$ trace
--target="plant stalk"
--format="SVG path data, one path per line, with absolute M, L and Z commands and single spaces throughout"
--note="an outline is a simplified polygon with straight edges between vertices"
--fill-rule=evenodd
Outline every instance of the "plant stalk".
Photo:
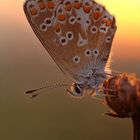
M 140 140 L 140 113 L 137 114 L 132 117 L 133 127 L 133 140 Z

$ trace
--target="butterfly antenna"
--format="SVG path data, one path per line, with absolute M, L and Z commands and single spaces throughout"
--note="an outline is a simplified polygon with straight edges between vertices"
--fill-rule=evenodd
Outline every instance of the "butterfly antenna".
M 56 84 L 52 84 L 45 86 L 39 88 L 26 91 L 25 94 L 29 95 L 32 99 L 33 98 L 37 96 L 43 92 L 38 92 L 45 89 L 52 89 L 57 88 L 70 86 L 68 84 L 64 83 L 54 83 Z

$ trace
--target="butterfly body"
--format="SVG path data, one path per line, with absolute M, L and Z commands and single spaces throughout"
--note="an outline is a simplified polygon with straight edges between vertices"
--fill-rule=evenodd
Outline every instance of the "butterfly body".
M 48 52 L 62 71 L 76 83 L 75 88 L 89 89 L 92 90 L 101 85 L 106 78 L 107 77 L 106 72 L 106 67 L 111 48 L 111 46 L 114 36 L 116 30 L 115 19 L 103 6 L 91 0 L 27 0 L 24 5 L 24 10 L 27 18 L 32 28 L 39 39 L 42 43 L 44 47 Z

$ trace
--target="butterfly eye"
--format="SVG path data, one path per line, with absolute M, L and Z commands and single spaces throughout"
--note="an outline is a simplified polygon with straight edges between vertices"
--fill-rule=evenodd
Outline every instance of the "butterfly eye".
M 83 96 L 83 87 L 80 85 L 75 83 L 74 82 L 70 88 L 70 90 L 67 90 L 69 94 L 73 96 L 74 97 L 79 97 Z
M 93 53 L 94 51 L 94 56 L 96 56 L 96 58 L 99 54 L 99 53 L 98 49 L 94 49 Z
M 74 23 L 75 25 L 76 20 L 77 19 L 73 16 L 72 15 L 69 19 L 69 23 L 73 25 Z
M 97 27 L 96 26 L 92 26 L 90 30 L 92 34 L 98 33 L 97 32 Z
M 71 32 L 67 32 L 66 35 L 67 39 L 69 40 L 73 40 L 73 33 Z
M 80 57 L 79 56 L 75 56 L 74 58 L 73 56 L 73 62 L 77 63 L 76 64 L 80 62 Z
M 68 44 L 68 41 L 66 37 L 61 37 L 60 40 L 61 45 L 64 46 Z
M 44 23 L 43 22 L 40 26 L 41 31 L 47 31 L 47 25 Z
M 106 39 L 106 43 L 111 43 L 111 36 L 107 36 Z
M 86 55 L 84 56 L 91 56 L 91 51 L 92 50 L 89 49 L 85 50 L 84 54 Z
M 75 83 L 74 85 L 74 89 L 77 94 L 77 95 L 81 95 L 82 93 L 82 88 L 80 87 L 81 86 Z

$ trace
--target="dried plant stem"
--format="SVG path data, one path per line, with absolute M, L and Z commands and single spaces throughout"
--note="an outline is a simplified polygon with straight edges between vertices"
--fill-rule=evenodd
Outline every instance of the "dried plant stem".
M 133 140 L 140 140 L 140 113 L 137 114 L 132 117 L 133 127 Z

